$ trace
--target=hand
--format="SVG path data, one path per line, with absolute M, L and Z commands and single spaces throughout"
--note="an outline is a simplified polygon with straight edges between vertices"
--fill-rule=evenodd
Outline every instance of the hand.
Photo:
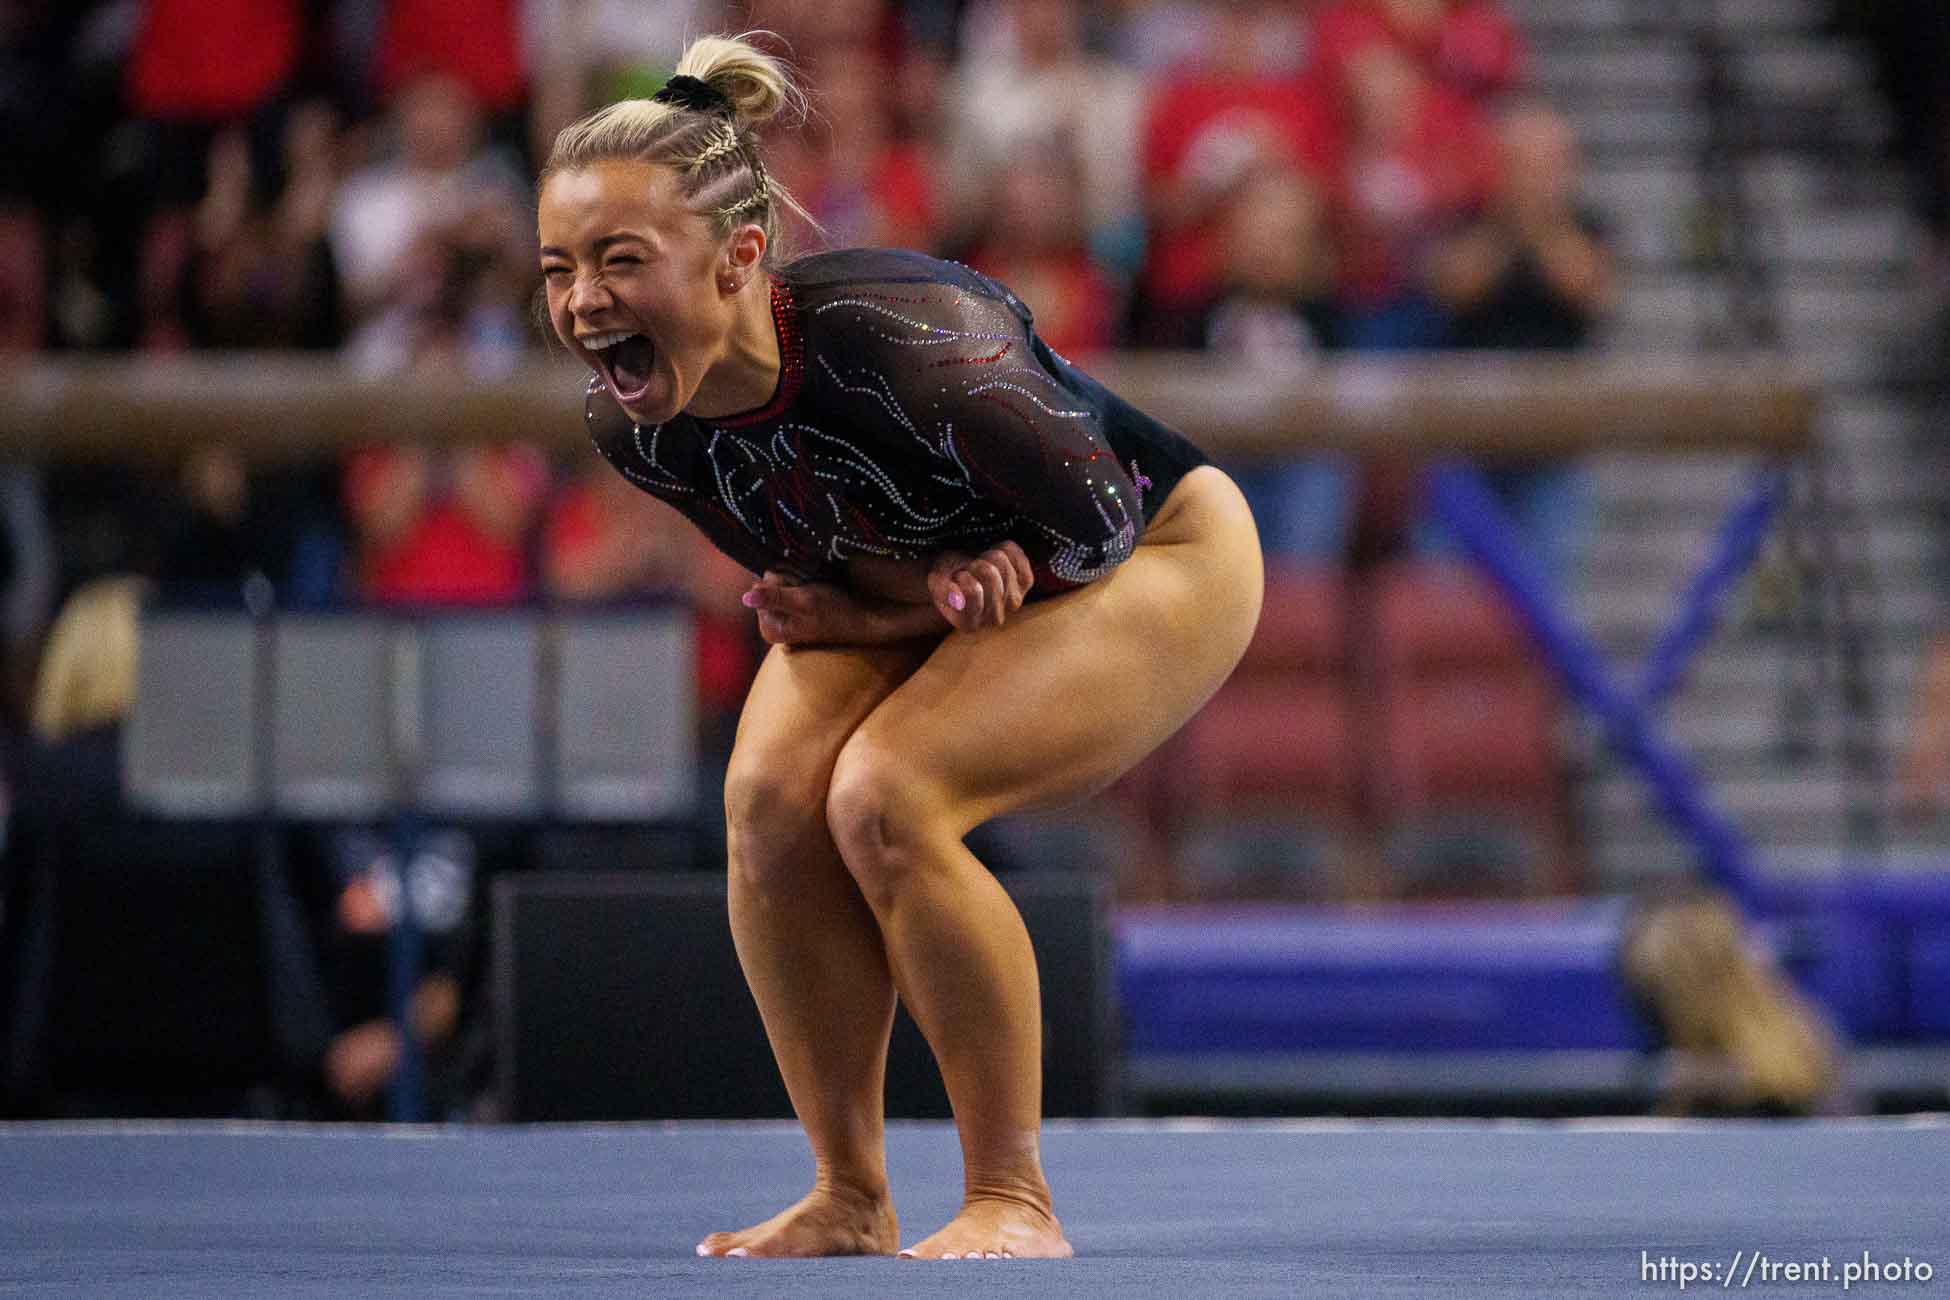
M 863 640 L 860 607 L 843 589 L 828 583 L 805 582 L 778 571 L 769 571 L 743 595 L 741 603 L 757 612 L 760 635 L 770 645 L 801 645 L 847 643 Z
M 1034 581 L 1033 569 L 1020 546 L 1012 541 L 1005 541 L 973 558 L 957 551 L 940 554 L 930 571 L 927 583 L 937 611 L 958 631 L 970 632 L 986 626 L 1003 626 L 1008 615 L 1021 608 Z

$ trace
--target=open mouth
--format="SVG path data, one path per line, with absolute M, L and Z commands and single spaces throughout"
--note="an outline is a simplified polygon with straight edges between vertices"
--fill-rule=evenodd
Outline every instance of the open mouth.
M 655 347 L 645 335 L 638 333 L 618 333 L 587 336 L 581 342 L 594 358 L 618 401 L 626 405 L 640 399 L 649 386 L 655 358 Z

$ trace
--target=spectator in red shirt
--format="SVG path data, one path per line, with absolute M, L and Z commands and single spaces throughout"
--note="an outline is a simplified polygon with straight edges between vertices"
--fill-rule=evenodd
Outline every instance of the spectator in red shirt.
M 1387 350 L 1439 346 L 1445 338 L 1443 316 L 1425 286 L 1426 264 L 1435 241 L 1463 215 L 1487 202 L 1497 172 L 1494 139 L 1470 103 L 1433 82 L 1418 64 L 1389 43 L 1373 43 L 1356 52 L 1343 67 L 1340 87 L 1347 134 L 1337 193 L 1342 254 L 1341 287 L 1350 347 Z
M 417 446 L 374 447 L 354 454 L 346 471 L 345 494 L 357 551 L 357 593 L 367 600 L 391 604 L 509 604 L 527 597 L 530 587 L 526 548 L 546 489 L 547 469 L 544 458 L 531 448 L 516 446 L 450 451 Z
M 1266 40 L 1268 12 L 1284 13 L 1287 7 L 1264 0 L 1222 0 L 1211 7 L 1208 41 L 1202 57 L 1167 76 L 1151 98 L 1143 146 L 1143 167 L 1151 232 L 1137 323 L 1138 342 L 1152 346 L 1195 346 L 1198 324 L 1217 284 L 1219 223 L 1227 200 L 1261 167 L 1297 168 L 1319 177 L 1329 174 L 1336 151 L 1330 105 L 1319 85 L 1297 75 L 1302 33 L 1296 24 L 1291 45 L 1284 49 Z
M 993 199 L 987 207 L 987 225 L 967 259 L 970 265 L 1007 285 L 1033 310 L 1039 336 L 1058 352 L 1075 360 L 1108 349 L 1113 343 L 1121 296 L 1117 286 L 1092 259 L 1086 244 L 1080 161 L 1068 135 L 1058 134 L 1036 143 L 1019 142 L 1010 167 L 992 175 Z
M 1387 42 L 1416 60 L 1436 82 L 1475 102 L 1484 103 L 1516 87 L 1523 77 L 1527 54 L 1519 29 L 1494 0 L 1331 0 L 1315 15 L 1315 53 L 1324 76 L 1338 77 L 1351 57 L 1374 42 Z

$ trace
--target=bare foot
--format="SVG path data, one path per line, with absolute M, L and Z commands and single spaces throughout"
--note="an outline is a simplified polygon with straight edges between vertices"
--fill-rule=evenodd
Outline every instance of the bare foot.
M 899 1252 L 902 1258 L 963 1259 L 1023 1258 L 1070 1258 L 1074 1253 L 1054 1215 L 1013 1200 L 971 1199 L 947 1226 L 913 1246 Z
M 803 1199 L 772 1218 L 741 1231 L 712 1233 L 696 1246 L 699 1256 L 744 1256 L 793 1257 L 890 1254 L 899 1246 L 898 1219 L 890 1199 L 883 1192 L 878 1197 L 817 1187 Z

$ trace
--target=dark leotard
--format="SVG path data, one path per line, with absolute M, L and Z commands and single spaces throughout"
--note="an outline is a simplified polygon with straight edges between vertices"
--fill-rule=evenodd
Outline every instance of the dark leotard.
M 636 426 L 597 378 L 590 383 L 586 415 L 596 447 L 631 482 L 678 507 L 718 547 L 756 574 L 772 568 L 807 579 L 840 581 L 849 557 L 918 558 L 945 550 L 978 551 L 1007 539 L 1019 543 L 1037 571 L 1036 597 L 1080 585 L 1107 573 L 1130 554 L 1145 524 L 1181 477 L 1207 459 L 1192 443 L 1132 407 L 1049 350 L 1034 333 L 1030 311 L 1007 288 L 966 268 L 907 251 L 853 250 L 808 256 L 774 271 L 772 305 L 783 359 L 778 391 L 764 409 L 710 421 L 683 414 L 660 426 Z

